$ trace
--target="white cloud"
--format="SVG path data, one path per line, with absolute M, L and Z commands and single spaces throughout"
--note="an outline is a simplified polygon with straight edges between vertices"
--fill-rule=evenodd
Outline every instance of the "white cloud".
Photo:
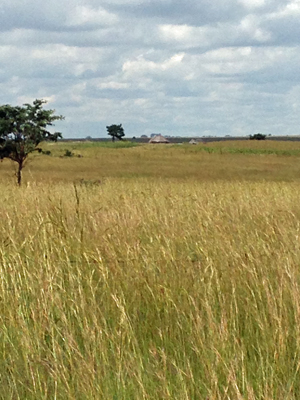
M 240 3 L 244 5 L 247 9 L 251 10 L 263 7 L 266 3 L 266 0 L 238 0 Z
M 77 5 L 71 9 L 67 19 L 67 26 L 80 26 L 82 27 L 90 25 L 95 26 L 104 25 L 110 25 L 114 24 L 118 22 L 117 16 L 113 14 L 108 12 L 101 7 L 95 9 L 88 6 L 81 5 Z
M 296 1 L 292 1 L 287 4 L 278 12 L 272 15 L 275 16 L 277 16 L 276 15 L 280 17 L 287 16 L 292 16 L 299 15 L 300 13 L 300 1 L 298 0 L 294 0 Z
M 204 48 L 208 47 L 216 33 L 216 29 L 211 27 L 196 27 L 184 25 L 173 25 L 169 24 L 159 26 L 159 30 L 160 36 L 162 40 L 169 44 L 174 42 L 180 45 L 185 48 L 200 47 Z
M 241 22 L 239 27 L 241 31 L 246 33 L 252 39 L 258 41 L 256 42 L 262 43 L 270 41 L 271 37 L 271 33 L 264 29 L 260 27 L 260 25 L 259 21 L 255 15 L 249 15 L 244 18 Z

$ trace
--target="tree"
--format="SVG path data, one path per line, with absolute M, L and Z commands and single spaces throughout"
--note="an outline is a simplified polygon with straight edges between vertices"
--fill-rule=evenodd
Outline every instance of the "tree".
M 0 159 L 8 158 L 17 163 L 18 167 L 16 173 L 18 186 L 21 186 L 22 170 L 29 154 L 35 151 L 43 151 L 37 146 L 44 141 L 55 141 L 63 136 L 59 132 L 51 133 L 47 130 L 47 126 L 52 126 L 54 121 L 64 119 L 64 117 L 58 115 L 54 115 L 55 110 L 46 110 L 42 108 L 46 101 L 37 99 L 32 104 L 24 104 L 23 107 L 19 106 L 4 105 L 0 107 Z
M 266 135 L 265 135 L 261 133 L 256 133 L 258 134 L 250 135 L 250 140 L 264 140 L 266 139 Z
M 108 136 L 109 134 L 112 138 L 113 143 L 114 142 L 116 138 L 120 140 L 123 140 L 124 135 L 125 137 L 124 129 L 122 126 L 122 124 L 118 125 L 105 126 L 108 132 Z

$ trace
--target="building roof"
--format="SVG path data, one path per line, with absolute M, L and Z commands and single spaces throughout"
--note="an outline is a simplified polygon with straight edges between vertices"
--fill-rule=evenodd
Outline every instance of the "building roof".
M 189 142 L 189 144 L 198 144 L 198 141 L 194 139 L 191 139 Z
M 149 143 L 169 143 L 169 140 L 164 137 L 161 135 L 157 135 L 153 137 L 149 140 Z

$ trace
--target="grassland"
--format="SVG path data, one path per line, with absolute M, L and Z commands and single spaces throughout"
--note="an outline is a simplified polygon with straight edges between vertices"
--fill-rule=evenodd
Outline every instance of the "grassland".
M 24 171 L 24 186 L 20 189 L 14 185 L 11 163 L 0 164 L 1 214 L 0 241 L 0 319 L 0 399 L 102 399 L 106 400 L 159 399 L 280 399 L 297 400 L 300 392 L 300 211 L 300 144 L 250 141 L 189 146 L 148 146 L 104 147 L 97 144 L 60 143 L 45 146 L 53 155 L 34 155 Z M 61 157 L 68 148 L 81 157 Z

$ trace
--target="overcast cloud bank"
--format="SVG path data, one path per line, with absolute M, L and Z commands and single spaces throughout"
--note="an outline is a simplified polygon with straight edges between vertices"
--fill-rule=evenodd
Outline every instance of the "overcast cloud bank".
M 299 50 L 300 30 L 300 1 L 258 0 L 140 0 L 112 0 L 108 1 L 84 0 L 52 0 L 49 4 L 31 0 L 2 0 L 0 8 L 0 103 L 15 105 L 41 98 L 49 100 L 49 106 L 67 118 L 56 126 L 67 137 L 106 136 L 106 125 L 122 123 L 127 137 L 158 132 L 166 135 L 199 136 L 247 135 L 259 132 L 275 135 L 298 135 L 300 122 L 300 54 Z

